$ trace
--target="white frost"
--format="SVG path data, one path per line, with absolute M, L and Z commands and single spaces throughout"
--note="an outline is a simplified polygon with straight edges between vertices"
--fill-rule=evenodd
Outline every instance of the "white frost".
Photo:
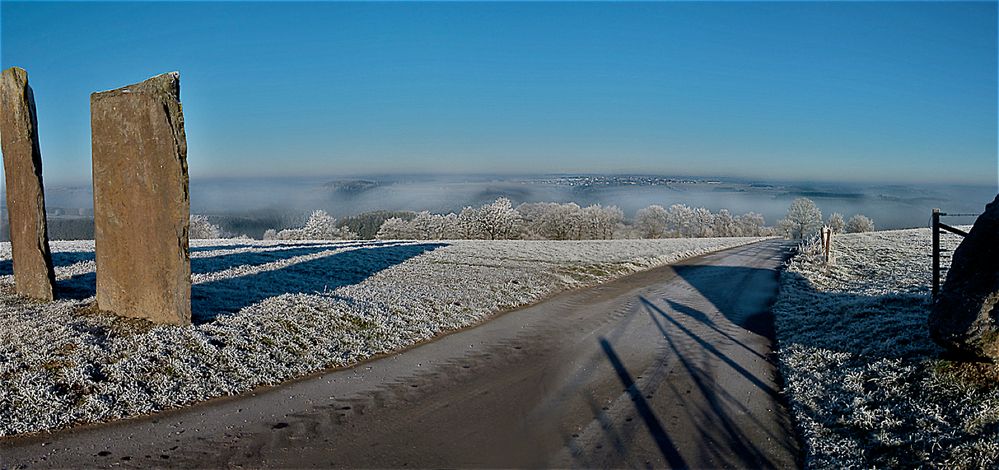
M 137 415 L 245 391 L 262 384 L 273 384 L 320 369 L 350 365 L 376 354 L 396 350 L 452 330 L 475 324 L 502 310 L 528 304 L 560 290 L 590 285 L 701 253 L 751 242 L 754 238 L 564 241 L 469 241 L 415 242 L 192 240 L 193 304 L 198 323 L 188 327 L 158 326 L 80 310 L 93 302 L 94 276 L 93 241 L 52 242 L 61 299 L 51 303 L 32 302 L 12 295 L 9 242 L 0 246 L 0 435 L 34 432 Z
M 781 291 L 774 307 L 780 361 L 789 401 L 806 448 L 806 468 L 995 468 L 999 463 L 999 387 L 974 387 L 947 373 L 948 363 L 938 358 L 942 350 L 930 340 L 927 325 L 931 283 L 930 259 L 931 233 L 929 228 L 841 235 L 834 236 L 834 265 L 826 267 L 815 253 L 798 254 L 781 277 Z M 953 251 L 960 238 L 946 235 L 941 237 L 943 247 Z

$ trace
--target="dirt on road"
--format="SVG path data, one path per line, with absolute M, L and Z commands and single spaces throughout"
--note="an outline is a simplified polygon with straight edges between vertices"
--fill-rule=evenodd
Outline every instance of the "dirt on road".
M 769 308 L 777 293 L 779 270 L 791 247 L 784 241 L 771 240 L 702 256 L 626 277 L 596 287 L 564 293 L 539 304 L 509 312 L 483 324 L 394 355 L 249 394 L 143 418 L 28 437 L 0 440 L 0 467 L 158 466 L 185 467 L 518 467 L 791 468 L 799 465 L 799 449 L 790 417 L 780 398 L 780 381 L 773 352 L 773 323 Z

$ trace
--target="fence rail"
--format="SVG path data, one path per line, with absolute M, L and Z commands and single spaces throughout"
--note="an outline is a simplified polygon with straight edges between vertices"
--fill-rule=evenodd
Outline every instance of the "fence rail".
M 959 217 L 973 217 L 979 214 L 951 213 L 942 212 L 937 208 L 932 209 L 932 300 L 936 301 L 940 286 L 940 276 L 942 269 L 940 265 L 941 251 L 951 251 L 940 249 L 940 235 L 948 232 L 965 238 L 969 233 L 955 227 L 942 223 L 939 219 L 944 216 Z

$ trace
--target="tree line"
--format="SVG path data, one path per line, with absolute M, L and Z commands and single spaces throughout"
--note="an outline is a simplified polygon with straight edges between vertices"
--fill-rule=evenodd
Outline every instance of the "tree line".
M 796 198 L 788 208 L 787 215 L 773 226 L 767 226 L 764 216 L 755 212 L 735 215 L 725 209 L 713 212 L 705 208 L 674 204 L 667 208 L 660 205 L 651 205 L 637 211 L 630 221 L 619 207 L 596 204 L 584 207 L 574 203 L 539 202 L 514 205 L 509 199 L 502 197 L 493 202 L 445 214 L 403 211 L 374 211 L 338 220 L 321 210 L 314 211 L 301 227 L 265 230 L 263 239 L 282 240 L 417 239 L 484 239 L 489 240 L 512 239 L 585 240 L 633 238 L 684 238 L 757 236 L 780 236 L 791 239 L 805 239 L 816 236 L 824 224 L 836 233 L 873 231 L 875 225 L 870 218 L 857 214 L 846 220 L 840 213 L 833 213 L 825 222 L 817 205 L 808 198 Z M 233 236 L 201 215 L 192 215 L 191 220 L 190 238 L 229 238 Z
M 821 230 L 823 226 L 829 226 L 833 233 L 854 233 L 869 232 L 875 229 L 873 220 L 861 214 L 855 214 L 848 221 L 844 221 L 843 215 L 835 212 L 830 215 L 827 221 L 823 223 L 823 215 L 818 206 L 810 199 L 802 197 L 794 200 L 789 207 L 786 217 L 778 221 L 775 227 L 776 234 L 790 239 L 809 239 L 817 236 Z

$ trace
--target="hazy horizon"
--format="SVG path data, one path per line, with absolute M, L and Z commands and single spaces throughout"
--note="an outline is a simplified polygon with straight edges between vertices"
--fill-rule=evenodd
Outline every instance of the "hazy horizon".
M 484 204 L 505 196 L 515 203 L 548 202 L 613 205 L 621 208 L 630 219 L 638 209 L 655 204 L 667 207 L 675 203 L 707 208 L 715 212 L 725 208 L 735 214 L 754 212 L 763 214 L 770 225 L 783 217 L 793 198 L 808 197 L 814 200 L 826 216 L 836 211 L 846 216 L 863 214 L 873 218 L 879 229 L 904 228 L 926 226 L 932 207 L 955 213 L 978 213 L 997 193 L 994 185 L 832 183 L 826 182 L 785 182 L 756 179 L 704 178 L 670 175 L 521 175 L 509 177 L 498 175 L 452 176 L 436 174 L 416 176 L 327 177 L 314 175 L 309 177 L 191 178 L 191 214 L 257 219 L 282 220 L 284 225 L 299 223 L 311 210 L 322 209 L 339 218 L 377 210 L 402 211 L 460 212 L 463 207 Z M 92 191 L 88 182 L 74 185 L 47 184 L 46 201 L 50 215 L 87 216 L 92 213 Z M 952 223 L 970 223 L 973 219 L 959 219 Z

